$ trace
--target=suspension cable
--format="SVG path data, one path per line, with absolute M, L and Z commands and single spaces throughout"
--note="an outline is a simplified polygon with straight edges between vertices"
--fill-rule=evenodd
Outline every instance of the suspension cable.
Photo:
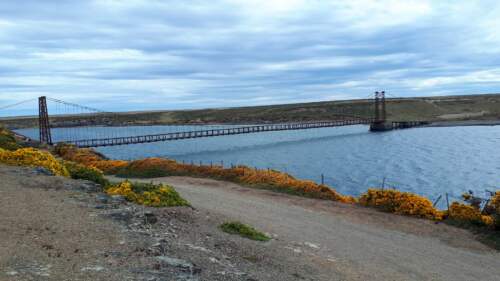
M 79 105 L 74 103 L 67 102 L 60 100 L 52 98 L 47 97 L 47 99 L 52 101 L 54 102 L 61 103 L 67 105 L 76 107 L 82 109 L 96 112 L 101 113 L 105 113 L 109 114 L 114 112 L 112 112 L 105 111 L 98 109 L 86 106 Z
M 37 100 L 37 98 L 30 98 L 32 99 L 25 100 L 12 104 L 0 107 L 0 110 L 3 110 L 16 106 L 29 102 Z

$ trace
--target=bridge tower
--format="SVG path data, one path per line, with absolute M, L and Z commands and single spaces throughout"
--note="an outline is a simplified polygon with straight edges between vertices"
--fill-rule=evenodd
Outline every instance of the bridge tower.
M 43 143 L 48 144 L 52 144 L 52 140 L 50 128 L 49 118 L 47 104 L 45 95 L 41 97 L 39 97 L 39 134 L 40 142 Z
M 386 119 L 387 115 L 386 114 L 386 108 L 385 91 L 376 91 L 375 93 L 374 106 L 374 111 L 375 109 L 374 116 L 374 120 L 370 127 L 371 132 L 372 131 L 384 131 L 391 130 L 393 129 L 392 124 L 393 123 L 388 123 Z

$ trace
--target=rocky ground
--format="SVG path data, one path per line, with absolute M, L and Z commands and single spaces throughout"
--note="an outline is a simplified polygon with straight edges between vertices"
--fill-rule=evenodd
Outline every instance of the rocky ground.
M 120 197 L 109 197 L 100 192 L 100 187 L 89 182 L 73 180 L 47 175 L 44 170 L 0 165 L 0 280 L 247 280 L 493 280 L 500 280 L 499 254 L 478 242 L 467 231 L 428 221 L 382 213 L 369 209 L 327 201 L 308 199 L 246 188 L 233 184 L 211 180 L 174 177 L 154 180 L 171 183 L 194 207 L 150 208 L 128 203 Z M 266 232 L 274 238 L 268 242 L 257 242 L 221 232 L 218 228 L 219 223 L 235 219 L 248 223 Z
M 284 257 L 276 256 L 270 249 L 271 243 L 256 242 L 221 232 L 217 226 L 227 218 L 186 207 L 172 208 L 150 208 L 127 203 L 121 197 L 110 197 L 98 192 L 100 187 L 89 182 L 79 181 L 44 175 L 44 171 L 18 167 L 0 166 L 0 280 L 248 280 L 314 280 L 301 277 L 301 270 L 290 269 L 290 262 Z

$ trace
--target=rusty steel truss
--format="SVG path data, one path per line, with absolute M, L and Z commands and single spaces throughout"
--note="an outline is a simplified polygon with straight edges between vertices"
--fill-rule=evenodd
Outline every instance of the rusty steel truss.
M 43 96 L 39 98 L 39 138 L 41 143 L 50 144 L 52 144 L 52 138 L 51 134 L 49 118 L 47 104 L 46 98 L 47 97 Z

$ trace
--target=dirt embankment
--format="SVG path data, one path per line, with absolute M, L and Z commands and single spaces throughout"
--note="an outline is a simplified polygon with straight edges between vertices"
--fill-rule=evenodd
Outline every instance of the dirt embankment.
M 230 218 L 218 214 L 186 207 L 170 208 L 150 208 L 125 202 L 119 197 L 113 198 L 97 192 L 99 188 L 92 183 L 39 174 L 33 169 L 0 165 L 0 280 L 117 280 L 246 280 L 316 280 L 308 276 L 317 270 L 314 265 L 295 268 L 301 261 L 295 257 L 285 255 L 289 251 L 272 252 L 273 244 L 253 241 L 223 233 L 217 226 Z
M 197 179 L 185 177 L 156 178 L 153 182 L 163 182 L 173 185 L 182 196 L 187 199 L 202 212 L 209 212 L 231 217 L 251 224 L 275 237 L 269 244 L 269 250 L 276 254 L 296 257 L 295 269 L 314 268 L 307 276 L 313 280 L 500 280 L 500 254 L 480 243 L 468 231 L 440 223 L 379 212 L 372 209 L 329 201 L 305 198 L 246 188 L 235 184 L 207 179 Z
M 100 188 L 91 183 L 44 175 L 32 169 L 0 165 L 0 280 L 247 280 L 500 280 L 499 254 L 476 241 L 467 231 L 428 221 L 382 213 L 369 209 L 328 201 L 310 199 L 245 188 L 234 184 L 211 180 L 180 177 L 164 178 L 154 180 L 172 184 L 195 208 L 150 208 L 127 203 L 119 197 L 109 197 L 97 192 Z M 256 242 L 221 232 L 217 226 L 226 220 L 238 220 L 252 225 L 274 237 L 268 242 Z

